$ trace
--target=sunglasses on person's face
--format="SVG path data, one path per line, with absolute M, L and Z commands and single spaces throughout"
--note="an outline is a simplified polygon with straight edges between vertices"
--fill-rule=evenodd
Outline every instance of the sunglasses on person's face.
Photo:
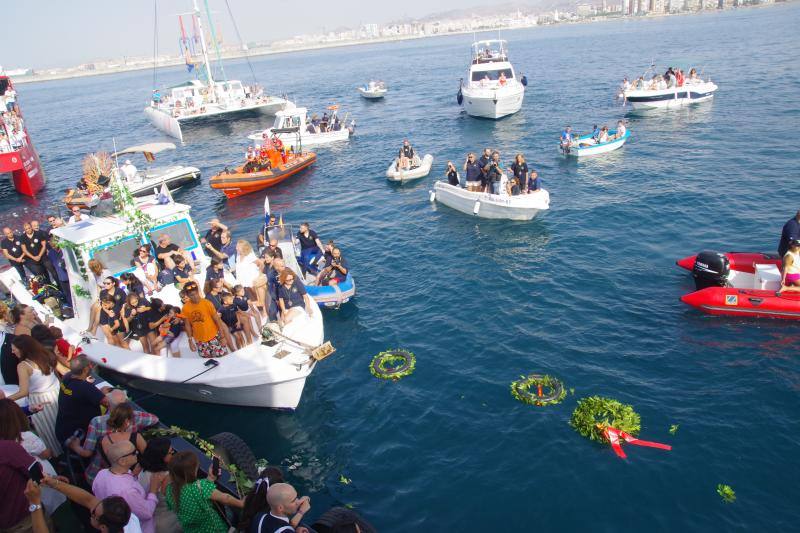
M 107 281 L 102 283 L 107 286 L 113 285 L 112 284 L 112 283 Z
M 129 453 L 122 456 L 120 457 L 123 458 L 131 456 L 137 456 L 139 455 L 139 451 L 135 449 L 133 451 Z

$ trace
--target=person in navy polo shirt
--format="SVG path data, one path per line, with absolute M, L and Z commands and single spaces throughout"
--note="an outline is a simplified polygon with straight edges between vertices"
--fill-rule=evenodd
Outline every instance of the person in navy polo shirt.
M 108 405 L 105 393 L 111 391 L 111 386 L 101 390 L 88 380 L 92 369 L 92 364 L 85 355 L 78 355 L 70 361 L 70 372 L 64 375 L 60 388 L 58 403 L 58 412 L 55 427 L 56 437 L 63 443 L 78 430 L 86 432 L 91 421 L 95 417 L 101 415 L 101 405 Z
M 9 262 L 17 271 L 23 283 L 27 277 L 24 268 L 25 256 L 20 238 L 7 226 L 3 230 L 4 237 L 0 243 L 3 254 Z
M 789 245 L 792 240 L 800 240 L 800 211 L 799 209 L 795 216 L 787 221 L 783 227 L 778 249 L 778 253 L 782 258 L 789 249 Z

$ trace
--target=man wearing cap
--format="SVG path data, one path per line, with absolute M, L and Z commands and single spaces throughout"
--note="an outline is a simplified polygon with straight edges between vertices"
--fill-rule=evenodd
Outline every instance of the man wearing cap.
M 209 255 L 211 255 L 209 248 L 209 246 L 217 250 L 222 249 L 222 236 L 223 232 L 228 231 L 228 227 L 220 222 L 219 218 L 213 218 L 209 224 L 210 228 L 201 240 L 201 242 L 208 251 Z
M 783 258 L 789 248 L 790 241 L 800 239 L 800 210 L 798 210 L 795 216 L 787 221 L 783 227 L 778 249 L 778 254 Z
M 127 182 L 133 182 L 136 177 L 137 172 L 137 168 L 132 164 L 130 160 L 126 160 L 120 170 L 123 176 Z
M 223 322 L 213 305 L 208 299 L 201 298 L 197 282 L 190 281 L 183 287 L 189 299 L 183 306 L 181 313 L 185 318 L 185 327 L 190 349 L 197 352 L 202 358 L 212 358 L 224 356 L 228 353 L 223 342 L 231 352 L 235 350 L 229 330 Z

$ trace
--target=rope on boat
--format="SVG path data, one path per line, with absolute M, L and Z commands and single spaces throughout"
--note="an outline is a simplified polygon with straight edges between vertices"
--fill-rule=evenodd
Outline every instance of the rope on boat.
M 251 63 L 249 53 L 249 49 L 243 41 L 237 25 L 235 17 L 234 17 L 228 0 L 225 0 L 226 6 L 230 17 L 232 21 L 235 32 L 240 43 L 243 47 L 245 54 L 246 61 L 253 79 L 253 83 L 257 85 L 257 79 L 255 74 L 254 69 Z

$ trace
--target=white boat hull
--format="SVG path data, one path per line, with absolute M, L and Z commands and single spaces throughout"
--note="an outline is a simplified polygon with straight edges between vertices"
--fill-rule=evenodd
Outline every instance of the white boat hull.
M 307 131 L 300 131 L 300 142 L 303 147 L 326 145 L 338 142 L 347 141 L 350 136 L 350 130 L 344 127 L 339 130 L 313 134 Z M 295 150 L 299 150 L 297 135 L 293 133 L 283 133 L 276 136 L 287 148 L 291 147 Z M 272 127 L 261 132 L 249 135 L 248 138 L 256 142 L 262 142 L 264 133 L 272 139 Z
M 362 97 L 369 99 L 380 99 L 384 97 L 388 91 L 385 89 L 367 90 L 363 87 L 359 87 L 358 90 Z
M 548 210 L 550 201 L 548 191 L 541 189 L 533 193 L 514 196 L 498 195 L 468 191 L 460 187 L 451 185 L 445 182 L 437 181 L 431 194 L 431 200 L 439 203 L 466 214 L 489 219 L 501 219 L 525 221 L 531 220 L 541 211 Z
M 714 83 L 706 82 L 697 84 L 687 84 L 681 87 L 658 90 L 634 90 L 630 89 L 623 92 L 626 103 L 631 105 L 634 110 L 661 109 L 672 109 L 711 100 L 718 87 Z
M 396 182 L 404 182 L 419 179 L 428 175 L 430 172 L 433 160 L 433 156 L 430 154 L 426 154 L 422 160 L 420 166 L 407 170 L 398 171 L 396 167 L 396 161 L 393 161 L 389 166 L 386 172 L 386 176 L 389 181 Z
M 221 120 L 241 114 L 254 112 L 273 115 L 281 110 L 294 107 L 293 103 L 285 99 L 277 97 L 267 97 L 255 103 L 242 105 L 238 104 L 224 105 L 208 104 L 204 113 L 183 114 L 177 117 L 173 116 L 168 110 L 153 106 L 146 107 L 144 111 L 148 119 L 157 129 L 179 140 L 183 140 L 182 126 L 209 120 Z
M 524 86 L 517 82 L 504 87 L 492 88 L 463 87 L 462 91 L 464 108 L 467 114 L 474 117 L 493 119 L 498 119 L 518 112 L 522 105 L 524 97 Z
M 586 146 L 583 147 L 575 145 L 570 147 L 569 151 L 565 151 L 559 144 L 559 148 L 566 157 L 575 157 L 579 158 L 604 154 L 621 148 L 626 142 L 630 136 L 630 132 L 626 131 L 624 135 L 618 139 L 613 140 L 605 143 Z M 590 138 L 591 134 L 583 137 L 578 137 L 575 142 L 579 142 L 584 138 Z
M 181 357 L 156 356 L 109 345 L 101 339 L 91 339 L 89 343 L 82 342 L 80 322 L 74 319 L 62 320 L 56 318 L 43 306 L 34 300 L 21 282 L 15 269 L 9 268 L 0 273 L 0 280 L 19 302 L 32 306 L 42 319 L 50 315 L 53 325 L 61 329 L 66 339 L 74 345 L 80 344 L 84 353 L 115 381 L 125 382 L 140 389 L 170 397 L 202 402 L 232 405 L 286 409 L 295 409 L 299 403 L 306 379 L 316 365 L 297 342 L 281 340 L 274 347 L 255 343 L 217 359 L 218 367 L 206 367 L 207 360 L 188 350 L 185 340 L 181 346 Z M 284 330 L 284 334 L 303 343 L 315 346 L 322 343 L 324 335 L 321 310 L 314 304 L 311 315 L 289 325 Z M 171 286 L 160 293 L 154 294 L 166 302 L 171 300 L 175 289 Z M 275 357 L 282 349 L 288 352 L 283 358 Z
M 154 189 L 160 189 L 161 185 L 165 184 L 170 191 L 174 191 L 184 185 L 200 178 L 201 173 L 199 168 L 188 166 L 174 166 L 161 169 L 151 169 L 147 172 L 138 174 L 134 179 L 125 183 L 132 195 L 136 197 L 154 194 Z

